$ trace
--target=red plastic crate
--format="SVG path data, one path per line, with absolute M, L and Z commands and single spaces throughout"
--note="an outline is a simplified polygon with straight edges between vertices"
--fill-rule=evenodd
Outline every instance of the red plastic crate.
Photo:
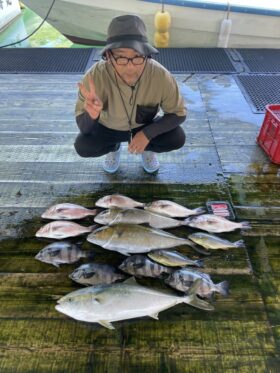
M 280 104 L 275 104 L 271 105 L 266 105 L 266 112 L 264 120 L 257 139 L 258 144 L 262 147 L 273 163 L 280 164 Z

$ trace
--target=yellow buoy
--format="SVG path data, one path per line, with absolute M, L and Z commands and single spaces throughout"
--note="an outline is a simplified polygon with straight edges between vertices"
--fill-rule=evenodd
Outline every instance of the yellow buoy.
M 157 31 L 162 32 L 166 32 L 170 28 L 171 22 L 171 16 L 169 12 L 165 11 L 157 11 L 154 18 L 154 24 Z
M 156 31 L 154 35 L 154 43 L 155 47 L 160 48 L 164 48 L 168 47 L 169 41 L 169 32 L 160 32 Z

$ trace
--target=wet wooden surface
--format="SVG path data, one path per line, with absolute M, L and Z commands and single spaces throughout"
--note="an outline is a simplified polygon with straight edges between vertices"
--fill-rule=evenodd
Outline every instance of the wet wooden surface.
M 279 244 L 280 229 L 279 166 L 271 164 L 268 158 L 256 144 L 255 140 L 264 116 L 252 113 L 232 76 L 196 75 L 192 77 L 181 75 L 176 76 L 190 112 L 184 126 L 188 140 L 182 150 L 158 156 L 162 166 L 156 176 L 148 175 L 142 170 L 139 157 L 128 155 L 124 143 L 120 171 L 115 175 L 106 175 L 101 168 L 101 159 L 83 159 L 74 153 L 73 142 L 77 133 L 74 117 L 77 75 L 0 75 L 1 104 L 0 109 L 0 208 L 1 226 L 0 261 L 0 372 L 210 372 L 279 372 L 280 322 L 279 290 L 280 285 Z M 77 265 L 63 265 L 59 268 L 34 260 L 35 254 L 50 241 L 36 239 L 33 234 L 44 223 L 39 216 L 49 205 L 60 202 L 73 202 L 92 208 L 97 197 L 119 191 L 145 203 L 155 199 L 171 199 L 189 207 L 198 207 L 211 200 L 228 200 L 233 204 L 238 220 L 249 220 L 254 228 L 243 233 L 239 231 L 222 235 L 231 240 L 245 239 L 246 248 L 215 253 L 205 260 L 205 271 L 212 274 L 215 282 L 226 280 L 230 282 L 230 297 L 217 296 L 214 301 L 215 311 L 206 313 L 182 304 L 161 313 L 159 321 L 146 318 L 115 323 L 116 330 L 108 330 L 96 324 L 77 322 L 57 312 L 54 306 L 59 297 L 80 287 L 67 277 Z M 118 265 L 122 259 L 122 255 L 107 252 L 86 242 L 83 236 L 82 247 L 95 250 L 96 261 Z M 192 231 L 187 228 L 178 228 L 171 231 L 184 238 Z M 179 251 L 197 259 L 199 255 L 182 246 Z M 163 286 L 160 281 L 145 281 L 148 286 Z M 82 223 L 88 226 L 91 222 L 89 218 Z

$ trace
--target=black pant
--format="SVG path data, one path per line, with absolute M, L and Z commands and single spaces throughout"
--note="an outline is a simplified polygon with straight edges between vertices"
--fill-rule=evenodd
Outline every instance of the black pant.
M 95 123 L 92 132 L 88 134 L 79 134 L 77 137 L 74 145 L 77 152 L 81 157 L 98 157 L 117 150 L 121 142 L 129 142 L 130 138 L 130 131 L 119 131 L 108 128 L 99 123 Z M 152 139 L 147 146 L 145 150 L 158 153 L 167 152 L 181 148 L 185 142 L 185 134 L 182 128 L 178 125 L 175 129 L 160 135 Z M 146 126 L 142 126 L 131 131 L 133 136 Z

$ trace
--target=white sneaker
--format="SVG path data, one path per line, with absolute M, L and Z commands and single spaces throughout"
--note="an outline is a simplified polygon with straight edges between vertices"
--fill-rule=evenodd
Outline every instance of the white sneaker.
M 153 173 L 157 171 L 159 169 L 160 165 L 159 161 L 158 161 L 155 153 L 151 151 L 144 151 L 142 154 L 142 165 L 145 171 L 149 173 Z
M 118 150 L 107 154 L 106 155 L 104 160 L 102 166 L 104 170 L 105 171 L 109 173 L 114 173 L 118 170 L 120 162 L 121 145 Z

